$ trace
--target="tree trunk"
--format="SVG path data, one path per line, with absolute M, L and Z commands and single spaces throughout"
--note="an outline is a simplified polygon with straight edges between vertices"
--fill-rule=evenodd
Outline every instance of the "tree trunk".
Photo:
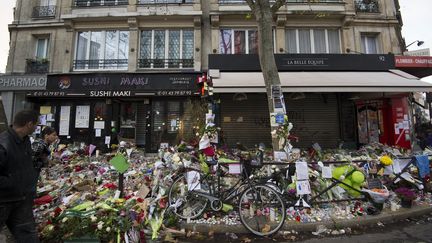
M 272 98 L 272 86 L 281 84 L 275 60 L 274 53 L 273 30 L 273 12 L 269 0 L 256 0 L 254 3 L 248 2 L 256 19 L 258 31 L 259 59 L 262 72 L 265 83 L 266 88 L 267 100 L 269 111 L 271 113 L 273 113 L 275 109 L 274 104 Z M 275 138 L 272 138 L 272 142 L 273 150 L 279 150 L 279 139 Z M 278 127 L 271 127 L 271 130 L 273 130 Z M 281 93 L 281 94 L 283 98 L 283 93 Z M 270 113 L 268 118 L 270 119 Z

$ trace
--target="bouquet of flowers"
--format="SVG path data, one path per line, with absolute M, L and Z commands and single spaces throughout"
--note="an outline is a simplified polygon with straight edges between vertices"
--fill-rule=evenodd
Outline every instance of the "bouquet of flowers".
M 401 187 L 397 189 L 396 188 L 395 192 L 398 196 L 399 197 L 403 200 L 407 201 L 411 201 L 415 199 L 416 199 L 417 196 L 415 191 L 406 187 Z

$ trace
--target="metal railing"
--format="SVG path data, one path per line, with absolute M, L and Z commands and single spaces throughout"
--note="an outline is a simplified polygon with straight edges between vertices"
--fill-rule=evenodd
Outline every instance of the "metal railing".
M 139 0 L 137 4 L 143 5 L 160 4 L 191 4 L 195 2 L 195 0 Z
M 128 59 L 93 59 L 91 60 L 74 60 L 73 66 L 75 70 L 77 70 L 84 69 L 82 70 L 91 69 L 127 69 L 128 65 Z
M 103 6 L 110 6 L 127 5 L 129 4 L 129 0 L 74 0 L 73 2 L 73 6 L 78 7 L 84 7 Z
M 138 59 L 138 67 L 141 68 L 193 68 L 194 66 L 194 59 Z
M 378 0 L 356 0 L 355 3 L 356 12 L 377 13 L 379 13 L 379 5 Z
M 48 73 L 49 71 L 49 61 L 44 59 L 43 60 L 31 59 L 27 59 L 26 62 L 26 71 L 25 69 L 26 74 L 35 74 Z
M 51 5 L 47 6 L 37 6 L 33 8 L 32 14 L 32 18 L 54 18 L 56 14 L 56 5 Z

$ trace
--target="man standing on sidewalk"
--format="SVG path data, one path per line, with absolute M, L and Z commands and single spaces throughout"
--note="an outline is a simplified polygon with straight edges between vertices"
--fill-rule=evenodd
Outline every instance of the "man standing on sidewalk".
M 37 181 L 37 174 L 33 164 L 30 140 L 28 136 L 34 132 L 38 123 L 39 115 L 37 112 L 30 110 L 19 111 L 15 116 L 12 127 L 0 134 L 0 231 L 6 225 L 18 243 L 38 243 L 39 241 L 34 219 L 32 208 L 35 195 L 34 191 Z

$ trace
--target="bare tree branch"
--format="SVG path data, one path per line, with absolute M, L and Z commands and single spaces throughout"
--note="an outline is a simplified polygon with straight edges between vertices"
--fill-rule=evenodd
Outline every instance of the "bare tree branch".
M 276 0 L 276 1 L 271 8 L 271 11 L 273 15 L 285 4 L 286 0 Z
M 247 4 L 248 4 L 252 11 L 253 13 L 255 10 L 255 4 L 253 0 L 246 0 Z

